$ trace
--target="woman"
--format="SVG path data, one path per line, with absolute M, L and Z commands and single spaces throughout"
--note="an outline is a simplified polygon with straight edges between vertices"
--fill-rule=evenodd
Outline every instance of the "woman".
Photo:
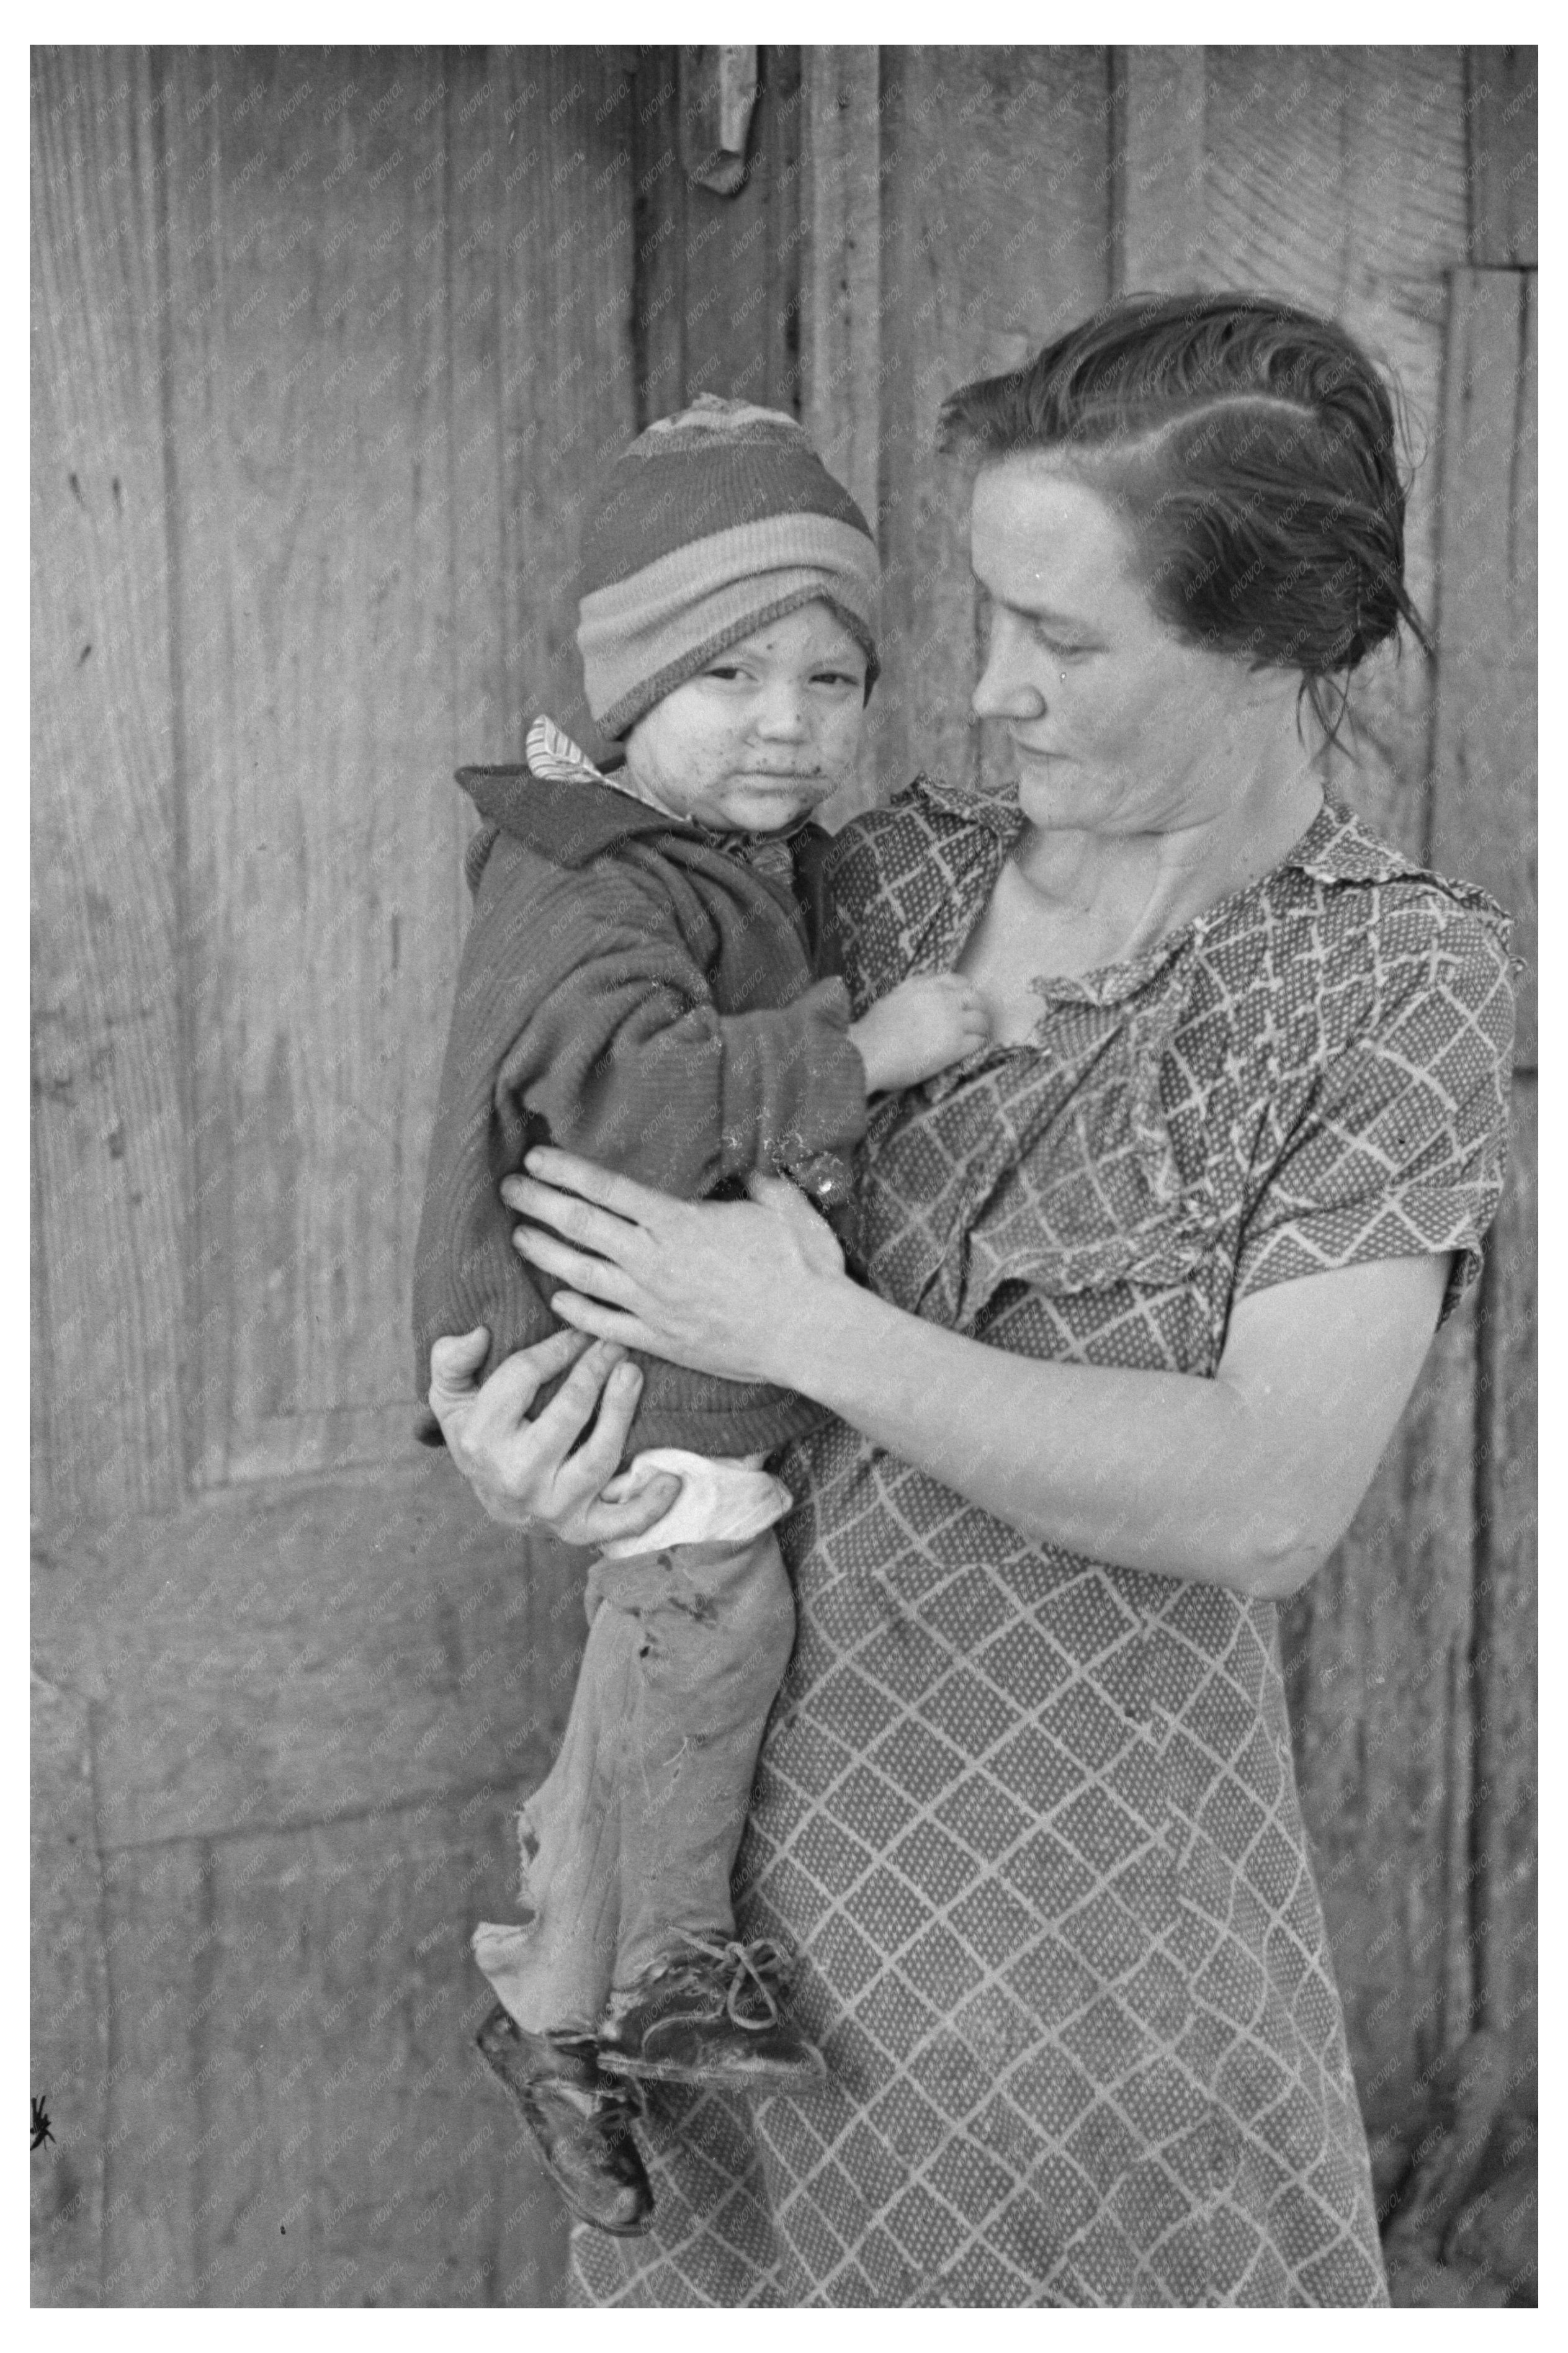
M 1293 1781 L 1275 1614 L 1342 1534 L 1404 1407 L 1437 1321 L 1472 1279 L 1500 1185 L 1511 1003 L 1504 918 L 1479 892 L 1422 872 L 1323 798 L 1315 759 L 1349 671 L 1415 617 L 1403 585 L 1403 504 L 1388 399 L 1363 354 L 1333 325 L 1262 298 L 1222 296 L 1116 305 L 1010 376 L 965 386 L 943 412 L 946 444 L 974 461 L 972 557 L 993 618 L 975 712 L 1004 723 L 1018 765 L 1016 797 L 918 784 L 839 838 L 831 879 L 856 1004 L 906 971 L 958 970 L 982 992 L 994 1025 L 989 1049 L 879 1109 L 865 1147 L 863 1287 L 788 1186 L 755 1180 L 752 1203 L 683 1205 L 551 1153 L 507 1187 L 527 1259 L 563 1285 L 556 1311 L 596 1342 L 536 1424 L 526 1403 L 574 1344 L 561 1337 L 473 1388 L 470 1344 L 442 1344 L 431 1403 L 488 1508 L 596 1542 L 631 1508 L 599 1499 L 626 1424 L 620 1347 L 801 1390 L 835 1417 L 778 1461 L 800 1504 L 784 1531 L 801 1633 L 767 1739 L 736 1893 L 742 1929 L 803 1947 L 797 2011 L 833 2070 L 816 2104 L 660 2103 L 647 2122 L 658 2209 L 650 2242 L 580 2243 L 573 2293 L 596 2303 L 1370 2306 L 1386 2302 L 1363 2137 Z

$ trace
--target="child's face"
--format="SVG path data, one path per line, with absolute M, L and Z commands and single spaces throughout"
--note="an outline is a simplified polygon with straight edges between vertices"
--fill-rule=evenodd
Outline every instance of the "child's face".
M 673 691 L 635 724 L 626 743 L 627 770 L 638 786 L 671 814 L 723 831 L 769 832 L 784 829 L 831 796 L 850 776 L 859 745 L 865 701 L 866 655 L 826 603 L 815 602 L 767 625 L 721 654 L 702 671 Z

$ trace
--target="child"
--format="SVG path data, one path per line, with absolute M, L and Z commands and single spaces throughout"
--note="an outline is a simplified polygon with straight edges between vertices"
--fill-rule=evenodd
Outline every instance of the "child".
M 416 1256 L 415 1324 L 421 1381 L 435 1336 L 486 1326 L 491 1366 L 554 1328 L 546 1298 L 517 1253 L 498 1185 L 535 1142 L 550 1141 L 688 1198 L 739 1189 L 753 1167 L 790 1175 L 831 1215 L 849 1208 L 848 1155 L 865 1129 L 868 1095 L 933 1074 L 984 1043 L 986 1018 L 972 988 L 953 975 L 908 981 L 853 1023 L 842 980 L 813 977 L 816 873 L 827 837 L 802 821 L 850 775 L 876 664 L 877 552 L 863 517 L 788 417 L 707 396 L 642 435 L 608 470 L 586 532 L 579 641 L 595 723 L 625 746 L 625 765 L 601 772 L 546 719 L 530 730 L 526 768 L 464 770 L 460 779 L 489 823 L 468 854 L 476 905 L 460 969 Z M 646 2230 L 652 2202 L 617 2076 L 805 2088 L 825 2070 L 780 2003 L 789 1959 L 773 1946 L 737 1944 L 728 1887 L 764 1724 L 794 1643 L 793 1597 L 772 1527 L 792 1501 L 763 1458 L 820 1416 L 793 1395 L 648 1363 L 619 1493 L 667 1469 L 682 1481 L 672 1506 L 645 1535 L 607 1546 L 589 1577 L 590 1636 L 560 1757 L 519 1818 L 527 1925 L 479 1928 L 475 1953 L 501 2001 L 479 2036 L 483 2055 L 516 2095 L 553 2179 L 578 2217 L 617 2233 Z

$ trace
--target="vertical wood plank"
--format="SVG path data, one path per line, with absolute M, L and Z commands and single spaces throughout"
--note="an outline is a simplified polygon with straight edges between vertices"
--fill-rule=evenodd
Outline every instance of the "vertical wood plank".
M 768 175 L 764 188 L 766 280 L 759 305 L 763 334 L 763 404 L 799 416 L 802 395 L 802 274 L 805 231 L 803 217 L 803 150 L 805 110 L 801 51 L 798 45 L 767 45 L 762 49 L 759 99 L 763 153 Z M 752 301 L 755 290 L 748 285 L 742 303 Z
M 542 1778 L 562 1729 L 582 1636 L 583 1555 L 546 1540 L 520 1541 L 488 1520 L 447 1460 L 410 1448 L 415 1461 L 216 1496 L 184 1513 L 47 1547 L 33 1587 L 35 1658 L 50 1683 L 94 1696 L 102 1843 L 115 1849 L 281 1828 L 326 1816 L 416 1801 L 432 1790 L 531 1785 Z
M 405 1303 L 428 1134 L 464 908 L 458 856 L 470 826 L 450 776 L 458 760 L 516 756 L 525 709 L 552 704 L 569 727 L 581 712 L 575 645 L 577 491 L 630 423 L 628 153 L 619 118 L 625 78 L 596 52 L 518 53 L 496 62 L 432 51 L 248 52 L 235 62 L 176 57 L 169 122 L 196 145 L 190 167 L 169 173 L 172 366 L 182 565 L 178 591 L 194 896 L 205 917 L 195 957 L 205 1476 L 219 1481 L 252 1453 L 330 1459 L 413 1390 Z
M 1184 291 L 1200 285 L 1205 222 L 1206 78 L 1202 47 L 1133 46 L 1113 51 L 1115 108 L 1112 164 L 1117 236 L 1113 258 L 1114 291 Z
M 1513 1091 L 1511 1162 L 1508 1188 L 1490 1241 L 1480 1303 L 1478 1400 L 1478 1572 L 1472 1663 L 1476 1736 L 1472 1894 L 1480 2022 L 1509 2035 L 1519 2070 L 1533 2064 L 1537 2036 L 1537 1931 L 1538 1764 L 1536 1254 L 1539 1184 L 1537 1085 L 1533 1076 L 1520 1076 Z
M 876 694 L 881 788 L 891 792 L 921 765 L 965 780 L 978 774 L 983 751 L 967 711 L 977 667 L 977 612 L 967 565 L 968 489 L 959 467 L 934 458 L 934 428 L 942 399 L 965 380 L 1014 364 L 1103 301 L 1110 281 L 1109 72 L 1104 51 L 1091 48 L 907 48 L 884 50 L 884 251 L 888 287 L 899 295 L 884 308 L 881 519 L 887 670 Z
M 211 2153 L 199 2145 L 198 2098 L 193 2031 L 211 2008 L 211 1959 L 215 1940 L 209 1851 L 194 1841 L 128 1854 L 108 1852 L 104 1862 L 110 2092 L 106 2155 L 103 2303 L 116 2306 L 174 2306 L 200 2302 L 197 2209 L 200 2169 Z
M 479 821 L 455 785 L 453 771 L 466 762 L 500 763 L 521 754 L 521 694 L 508 623 L 510 601 L 502 498 L 503 399 L 496 155 L 503 142 L 481 120 L 492 101 L 489 58 L 481 48 L 441 52 L 437 74 L 405 102 L 419 147 L 410 159 L 409 257 L 419 300 L 411 306 L 419 346 L 407 381 L 411 440 L 409 658 L 415 675 L 430 682 L 433 768 L 410 778 L 410 821 L 418 810 L 425 836 L 410 822 L 411 871 L 401 878 L 396 970 L 410 952 L 431 998 L 417 1065 L 407 1076 L 403 1152 L 414 1181 L 400 1193 L 400 1213 L 416 1223 L 444 1015 L 470 902 L 458 854 Z M 403 1249 L 411 1253 L 414 1229 L 405 1226 Z
M 445 358 L 444 246 L 426 235 L 442 212 L 440 105 L 426 104 L 436 69 L 418 57 L 251 50 L 232 60 L 180 51 L 170 59 L 168 240 L 182 717 L 189 784 L 191 892 L 203 918 L 194 953 L 205 1477 L 224 1477 L 234 1437 L 267 1420 L 389 1399 L 409 1386 L 404 1296 L 446 981 L 455 957 L 450 872 L 461 839 L 445 777 L 454 749 L 443 646 L 431 675 L 432 607 L 417 518 L 426 491 L 444 491 L 446 469 L 421 458 L 415 404 Z
M 53 1369 L 47 1276 L 44 1237 L 46 1208 L 42 1180 L 39 1125 L 35 1107 L 29 1124 L 29 1509 L 34 1525 L 45 1524 L 59 1510 L 52 1471 Z
M 1470 262 L 1478 268 L 1533 266 L 1538 259 L 1537 138 L 1538 51 L 1533 46 L 1472 47 L 1467 50 L 1467 121 L 1469 127 Z
M 873 522 L 877 512 L 879 454 L 880 317 L 881 310 L 879 64 L 876 47 L 812 47 L 803 49 L 804 274 L 802 332 L 802 422 L 825 461 Z
M 634 290 L 634 358 L 637 430 L 682 405 L 685 382 L 686 178 L 679 164 L 678 68 L 675 49 L 666 47 L 641 52 L 632 82 Z
M 181 1090 L 177 804 L 171 731 L 171 663 L 150 84 L 146 52 L 56 49 L 35 52 L 33 112 L 32 768 L 34 776 L 33 1079 L 42 1290 L 48 1318 L 48 1465 L 57 1504 L 98 1513 L 166 1507 L 184 1486 L 184 1442 L 181 1408 L 186 1184 Z
M 564 2258 L 565 2221 L 519 2123 L 489 2086 L 470 2042 L 492 1999 L 467 1948 L 470 1924 L 506 1909 L 512 1873 L 508 1810 L 495 1799 L 474 1810 L 442 1801 L 287 1835 L 223 1841 L 213 1852 L 211 2005 L 196 2027 L 197 2137 L 207 2149 L 196 2183 L 199 2252 L 195 2300 L 209 2306 L 376 2307 L 552 2303 Z
M 1469 1701 L 1475 1310 L 1467 1303 L 1439 1335 L 1412 1403 L 1344 1542 L 1282 1617 L 1282 1639 L 1300 1794 L 1331 1941 L 1355 2073 L 1369 2127 L 1375 2134 L 1397 2120 L 1425 2067 L 1468 2030 L 1472 1988 L 1468 1894 L 1471 1719 Z
M 1434 863 L 1489 889 L 1515 918 L 1514 948 L 1528 968 L 1521 986 L 1516 1057 L 1520 1068 L 1534 1067 L 1538 1028 L 1534 976 L 1538 935 L 1535 833 L 1537 694 L 1537 536 L 1536 281 L 1533 272 L 1464 270 L 1453 280 L 1443 436 L 1440 641 L 1435 746 Z
M 506 557 L 509 594 L 508 644 L 519 677 L 521 722 L 547 710 L 579 740 L 595 742 L 583 696 L 576 635 L 583 508 L 601 470 L 636 430 L 632 341 L 631 90 L 618 61 L 592 49 L 509 51 L 495 60 L 497 153 L 512 160 L 499 190 Z
M 35 1672 L 32 1677 L 30 1776 L 31 1993 L 30 2089 L 45 2107 L 51 2136 L 30 2153 L 33 2306 L 89 2306 L 99 2305 L 108 2091 L 107 1989 L 102 1925 L 102 1892 L 93 1798 L 90 1711 L 86 1696 Z
M 850 491 L 874 531 L 879 531 L 881 383 L 881 229 L 879 61 L 876 47 L 812 47 L 803 49 L 803 159 L 802 423 L 830 470 Z M 821 820 L 834 828 L 878 797 L 874 715 L 854 777 L 826 806 Z M 879 715 L 880 699 L 874 696 L 872 712 Z
M 470 1921 L 506 1907 L 514 1862 L 507 1810 L 492 1798 L 478 1808 L 455 1799 L 289 1833 L 127 1850 L 110 1858 L 108 1873 L 116 2052 L 108 2148 L 111 2183 L 104 2301 L 118 2306 L 294 2307 L 552 2304 L 558 2300 L 565 2222 L 521 2125 L 490 2088 L 469 2038 L 491 2000 L 466 1947 Z
M 681 398 L 689 400 L 703 391 L 795 411 L 799 401 L 800 191 L 801 99 L 799 53 L 793 48 L 769 45 L 760 51 L 758 96 L 752 123 L 747 179 L 736 195 L 725 195 L 684 181 L 679 192 L 667 181 L 664 200 L 673 207 L 678 197 L 684 247 L 682 275 L 683 355 Z
M 467 1949 L 474 1922 L 515 1911 L 514 1792 L 536 1785 L 559 1738 L 584 1632 L 581 1554 L 519 1541 L 480 1514 L 449 1465 L 428 1457 L 410 1467 L 199 1500 L 181 1512 L 39 1546 L 31 1612 L 41 1675 L 36 1807 L 37 2063 L 47 2072 L 62 2169 L 38 2182 L 53 2300 L 98 2300 L 93 2164 L 103 2163 L 104 2302 L 123 2305 L 553 2301 L 563 2229 L 518 2126 L 473 2059 L 467 2040 L 489 1998 Z M 102 1945 L 99 1944 L 96 1839 L 104 1851 Z M 96 1780 L 83 1773 L 89 1707 Z

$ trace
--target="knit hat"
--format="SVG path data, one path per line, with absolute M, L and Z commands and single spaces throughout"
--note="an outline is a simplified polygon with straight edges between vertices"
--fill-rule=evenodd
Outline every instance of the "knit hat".
M 868 657 L 868 692 L 876 677 L 879 563 L 872 534 L 858 505 L 826 470 L 798 424 L 780 412 L 703 394 L 689 407 L 651 426 L 612 463 L 585 526 L 578 632 L 588 705 L 604 735 L 623 738 L 641 716 L 722 651 L 769 622 L 820 598 L 830 606 Z

